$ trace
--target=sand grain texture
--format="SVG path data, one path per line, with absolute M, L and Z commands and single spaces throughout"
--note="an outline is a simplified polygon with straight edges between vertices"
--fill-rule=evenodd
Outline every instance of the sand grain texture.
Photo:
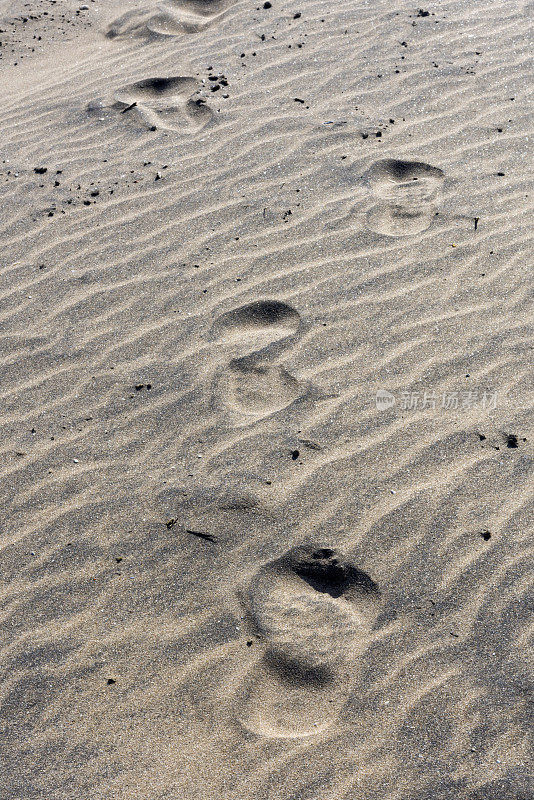
M 532 198 L 532 3 L 443 0 L 427 6 L 357 0 L 255 3 L 200 0 L 55 2 L 0 2 L 2 140 L 0 150 L 2 258 L 0 264 L 1 586 L 2 616 L 0 700 L 3 800 L 532 800 L 533 423 Z

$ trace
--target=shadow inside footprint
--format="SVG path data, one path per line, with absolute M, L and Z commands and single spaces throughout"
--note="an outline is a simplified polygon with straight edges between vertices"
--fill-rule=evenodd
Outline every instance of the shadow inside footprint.
M 212 117 L 212 113 L 201 96 L 196 96 L 201 86 L 200 82 L 192 77 L 175 76 L 177 77 L 159 77 L 142 80 L 124 87 L 115 93 L 115 107 L 119 110 L 128 109 L 129 118 L 134 117 L 150 129 L 154 130 L 160 128 L 169 130 L 192 129 L 198 130 L 206 125 Z
M 223 314 L 216 319 L 211 330 L 212 337 L 229 341 L 235 340 L 240 341 L 244 338 L 260 334 L 272 341 L 296 333 L 300 325 L 300 315 L 295 309 L 283 302 L 270 299 L 257 301 L 241 306 Z
M 304 545 L 291 550 L 279 559 L 264 566 L 254 577 L 244 599 L 250 623 L 255 631 L 266 643 L 266 651 L 260 661 L 253 666 L 245 680 L 237 711 L 238 718 L 247 729 L 263 736 L 290 737 L 310 736 L 329 726 L 337 716 L 346 698 L 347 689 L 346 672 L 368 646 L 372 628 L 380 612 L 381 601 L 378 586 L 367 574 L 343 558 L 331 548 Z
M 378 591 L 378 587 L 366 573 L 360 570 L 350 563 L 341 561 L 336 555 L 335 551 L 328 548 L 319 548 L 310 554 L 305 550 L 303 556 L 299 558 L 298 551 L 293 553 L 288 562 L 288 567 L 304 580 L 308 582 L 316 591 L 329 594 L 332 598 L 337 598 L 355 591 L 365 594 L 371 594 Z

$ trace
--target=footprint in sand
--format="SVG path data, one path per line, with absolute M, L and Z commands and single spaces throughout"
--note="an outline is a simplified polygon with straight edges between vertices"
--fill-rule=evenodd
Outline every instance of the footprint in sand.
M 279 559 L 265 565 L 254 577 L 243 598 L 251 626 L 267 645 L 261 660 L 248 672 L 236 703 L 236 715 L 245 728 L 259 735 L 270 737 L 295 738 L 313 735 L 326 729 L 336 718 L 347 696 L 347 671 L 366 648 L 381 605 L 379 589 L 370 577 L 331 549 L 314 545 L 301 545 L 289 551 Z
M 195 78 L 178 76 L 179 77 L 151 78 L 127 85 L 116 92 L 114 107 L 130 119 L 134 119 L 152 131 L 158 129 L 178 131 L 183 130 L 197 131 L 204 127 L 212 118 L 212 112 L 206 104 L 203 98 L 198 95 L 201 85 Z
M 311 390 L 295 378 L 282 366 L 274 363 L 279 356 L 300 333 L 301 319 L 297 311 L 285 303 L 275 300 L 260 300 L 241 306 L 222 315 L 215 320 L 211 330 L 211 337 L 240 352 L 239 356 L 231 359 L 218 378 L 218 394 L 226 407 L 251 421 L 255 418 L 262 418 L 285 408 L 296 400 L 307 395 Z
M 221 376 L 219 383 L 220 392 L 226 405 L 231 409 L 241 414 L 259 417 L 263 417 L 281 410 L 289 405 L 303 394 L 301 383 L 282 367 L 259 363 L 244 357 L 244 359 L 233 359 Z
M 106 36 L 111 39 L 133 37 L 153 38 L 180 35 L 186 33 L 196 33 L 203 30 L 214 21 L 222 16 L 231 3 L 227 0 L 168 0 L 166 4 L 128 12 L 118 18 L 111 23 L 106 32 Z
M 301 319 L 297 311 L 285 303 L 275 300 L 260 300 L 234 309 L 218 317 L 212 327 L 212 336 L 229 341 L 236 341 L 241 340 L 245 337 L 256 337 L 260 345 L 262 338 L 267 342 L 294 335 L 300 326 Z
M 444 180 L 444 171 L 425 163 L 390 159 L 384 159 L 373 164 L 364 177 L 370 192 L 380 202 L 367 213 L 367 225 L 374 232 L 389 236 L 402 236 L 416 234 L 428 228 L 432 222 L 437 210 Z

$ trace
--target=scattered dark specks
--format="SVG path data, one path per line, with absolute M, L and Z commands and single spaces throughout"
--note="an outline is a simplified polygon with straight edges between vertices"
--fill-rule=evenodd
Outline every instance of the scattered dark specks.
M 496 175 L 500 177 L 506 176 L 505 175 L 505 173 L 503 172 L 497 172 Z
M 272 3 L 267 0 L 266 1 L 263 5 L 264 10 L 265 9 L 269 9 L 272 7 Z
M 246 644 L 247 644 L 247 647 L 251 647 L 253 643 L 253 641 L 252 640 L 248 640 Z
M 115 559 L 116 563 L 120 563 L 123 559 L 122 557 L 116 557 Z
M 481 442 L 482 441 L 486 440 L 486 436 L 483 434 L 479 433 L 478 435 Z
M 44 174 L 47 172 L 47 168 L 45 167 L 34 167 L 34 172 L 37 174 Z
M 508 433 L 506 436 L 506 444 L 508 448 L 517 448 L 518 446 L 518 439 L 517 435 Z
M 422 9 L 419 9 L 416 16 L 419 17 L 426 17 L 430 16 L 430 12 Z
M 294 98 L 294 101 L 299 103 L 303 104 L 306 102 L 302 99 L 298 98 Z
M 112 685 L 116 683 L 116 679 L 110 678 L 109 679 L 108 677 L 107 682 L 108 685 Z
M 296 460 L 299 458 L 300 452 L 298 449 L 296 449 L 291 452 L 291 454 L 292 460 Z
M 294 14 L 293 18 L 296 19 L 300 18 L 302 16 L 301 13 L 302 12 L 298 12 Z
M 172 529 L 177 522 L 179 520 L 176 518 L 172 518 L 165 523 L 168 530 Z
M 491 533 L 489 530 L 485 529 L 486 530 L 481 531 L 480 535 L 484 541 L 489 541 L 491 537 Z

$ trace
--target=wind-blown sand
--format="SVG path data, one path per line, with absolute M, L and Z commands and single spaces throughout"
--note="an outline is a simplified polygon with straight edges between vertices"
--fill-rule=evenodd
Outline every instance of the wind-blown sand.
M 228 0 L 140 0 L 136 2 L 0 2 L 2 83 L 0 360 L 2 479 L 0 798 L 16 800 L 532 800 L 533 465 L 532 156 L 532 3 L 445 0 L 424 5 L 378 0 L 235 2 Z

